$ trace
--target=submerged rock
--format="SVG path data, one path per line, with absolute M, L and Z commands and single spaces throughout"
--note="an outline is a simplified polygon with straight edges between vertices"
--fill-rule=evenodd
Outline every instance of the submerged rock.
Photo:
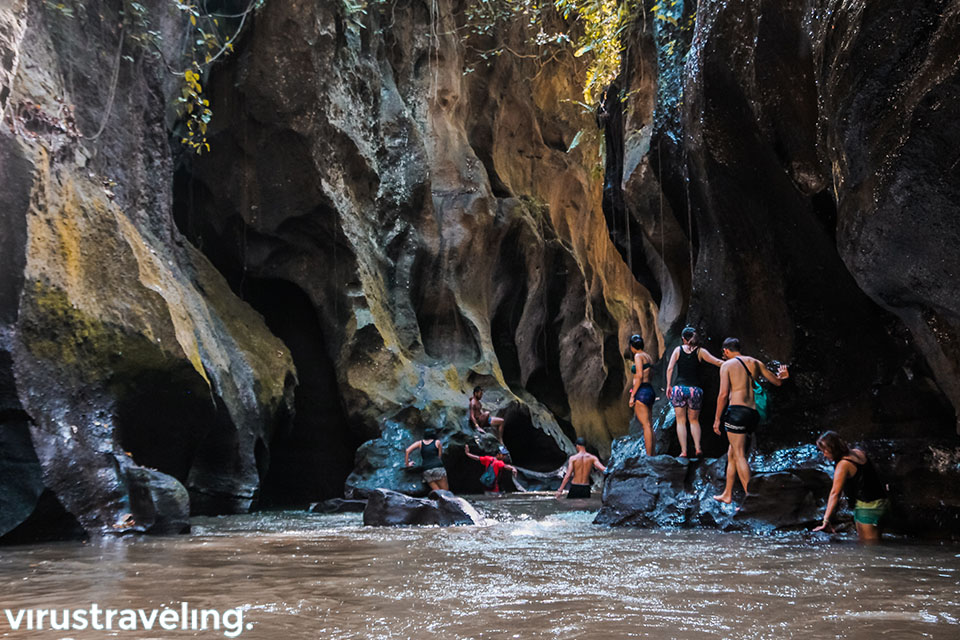
M 367 526 L 423 525 L 437 525 L 441 526 L 482 524 L 484 518 L 465 500 L 448 491 L 432 491 L 428 498 L 414 498 L 395 491 L 377 488 L 369 493 L 366 507 L 363 512 L 363 523 Z
M 346 513 L 363 512 L 367 504 L 367 500 L 353 500 L 349 499 L 333 498 L 317 503 L 311 504 L 308 509 L 309 512 L 330 514 L 337 513 Z

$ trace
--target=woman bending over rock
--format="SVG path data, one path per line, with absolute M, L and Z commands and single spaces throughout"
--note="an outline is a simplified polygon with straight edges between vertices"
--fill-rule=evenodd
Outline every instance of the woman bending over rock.
M 874 543 L 879 541 L 881 536 L 880 523 L 889 508 L 886 489 L 879 477 L 872 463 L 862 449 L 852 448 L 834 431 L 826 431 L 816 442 L 817 447 L 827 459 L 835 463 L 835 469 L 833 483 L 822 524 L 813 531 L 833 531 L 830 520 L 836 510 L 841 492 L 845 492 L 854 511 L 854 520 L 859 540 L 866 543 Z

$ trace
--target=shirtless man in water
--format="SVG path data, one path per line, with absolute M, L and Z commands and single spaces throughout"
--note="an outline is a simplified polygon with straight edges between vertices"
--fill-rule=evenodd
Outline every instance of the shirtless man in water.
M 775 376 L 760 360 L 741 354 L 739 339 L 727 338 L 723 344 L 723 354 L 725 361 L 720 368 L 720 378 L 721 384 L 717 402 L 717 411 L 714 426 L 715 433 L 721 435 L 721 424 L 727 434 L 729 442 L 725 489 L 721 494 L 713 496 L 716 500 L 729 504 L 732 500 L 733 486 L 738 475 L 746 494 L 750 478 L 750 473 L 746 449 L 747 440 L 759 424 L 760 416 L 755 405 L 753 383 L 760 375 L 778 387 L 790 376 L 786 365 L 780 365 Z
M 492 426 L 495 430 L 495 434 L 502 443 L 503 439 L 503 433 L 504 419 L 497 417 L 491 417 L 490 411 L 483 411 L 481 400 L 484 393 L 482 387 L 476 386 L 473 391 L 473 394 L 469 402 L 469 412 L 471 423 L 475 429 L 486 431 L 488 426 Z
M 567 470 L 559 489 L 555 495 L 559 498 L 572 475 L 573 480 L 567 498 L 571 499 L 582 498 L 590 498 L 591 494 L 590 479 L 590 473 L 594 467 L 604 473 L 606 468 L 597 457 L 587 452 L 585 446 L 585 441 L 584 437 L 578 437 L 576 443 L 577 453 L 569 457 L 567 465 Z

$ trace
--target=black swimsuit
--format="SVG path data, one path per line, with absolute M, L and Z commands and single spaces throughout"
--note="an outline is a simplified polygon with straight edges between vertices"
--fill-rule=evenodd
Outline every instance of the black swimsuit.
M 723 425 L 725 430 L 730 433 L 745 435 L 753 433 L 756 429 L 760 422 L 760 414 L 756 409 L 743 405 L 729 405 L 722 415 Z M 747 365 L 737 356 L 737 361 L 742 365 L 747 373 L 751 386 L 755 380 L 754 379 Z
M 648 406 L 653 406 L 655 399 L 655 390 L 649 382 L 643 382 L 634 393 L 634 400 Z M 646 370 L 652 368 L 652 364 L 648 363 L 644 363 L 642 366 L 642 370 Z M 632 367 L 632 372 L 636 374 L 636 366 L 635 363 Z
M 695 347 L 689 354 L 681 348 L 680 353 L 676 363 L 677 376 L 673 383 L 675 386 L 700 387 L 699 374 L 698 365 L 699 367 L 699 347 Z
M 868 457 L 862 465 L 851 458 L 843 458 L 853 463 L 857 470 L 855 474 L 847 480 L 844 486 L 844 492 L 852 505 L 857 501 L 871 502 L 888 497 L 885 488 L 874 466 Z
M 428 445 L 425 441 L 421 441 L 421 445 L 420 450 L 423 470 L 443 467 L 444 466 L 440 458 L 439 452 L 437 444 L 437 440 L 432 440 Z

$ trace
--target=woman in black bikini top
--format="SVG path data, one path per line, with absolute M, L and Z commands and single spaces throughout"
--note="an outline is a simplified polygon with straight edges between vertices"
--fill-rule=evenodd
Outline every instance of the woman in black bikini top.
M 630 395 L 629 406 L 633 408 L 636 416 L 643 429 L 645 447 L 647 455 L 654 455 L 654 445 L 651 415 L 651 408 L 655 399 L 655 392 L 649 381 L 653 360 L 648 354 L 643 351 L 644 343 L 643 338 L 639 335 L 633 335 L 630 339 L 630 346 L 634 362 L 631 370 L 633 374 L 633 385 L 627 389 Z

